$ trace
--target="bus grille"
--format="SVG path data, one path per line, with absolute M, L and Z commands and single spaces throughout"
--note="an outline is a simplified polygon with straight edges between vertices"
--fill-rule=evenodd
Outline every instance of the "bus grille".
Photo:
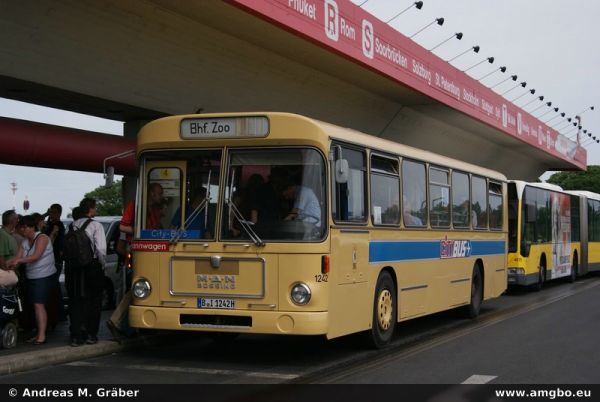
M 209 315 L 180 314 L 180 325 L 190 327 L 215 328 L 252 328 L 252 317 L 238 316 Z

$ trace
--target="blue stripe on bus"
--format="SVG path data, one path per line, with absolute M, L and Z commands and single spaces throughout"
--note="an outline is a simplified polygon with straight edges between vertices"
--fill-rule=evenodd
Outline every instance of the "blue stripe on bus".
M 372 241 L 369 245 L 369 263 L 400 261 L 441 259 L 441 240 L 435 241 Z M 505 253 L 505 241 L 482 241 L 472 240 L 469 241 L 471 249 L 468 255 L 470 257 L 475 256 L 500 255 Z

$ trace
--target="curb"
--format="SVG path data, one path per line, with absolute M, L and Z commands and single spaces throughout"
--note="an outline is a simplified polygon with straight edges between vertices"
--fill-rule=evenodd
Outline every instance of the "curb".
M 114 341 L 102 340 L 93 345 L 83 345 L 79 347 L 63 346 L 48 348 L 30 352 L 18 353 L 0 357 L 0 375 L 6 375 L 43 368 L 54 365 L 69 363 L 75 361 L 101 356 L 118 352 L 143 346 L 155 345 L 160 342 L 160 338 L 165 339 L 166 334 L 168 339 L 168 333 L 163 333 L 144 336 L 137 338 L 124 340 L 120 343 Z

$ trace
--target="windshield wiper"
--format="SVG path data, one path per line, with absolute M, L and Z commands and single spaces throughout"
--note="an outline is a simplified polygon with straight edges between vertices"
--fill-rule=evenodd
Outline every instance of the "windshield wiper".
M 244 217 L 239 210 L 235 205 L 231 199 L 226 201 L 229 208 L 230 212 L 233 216 L 238 222 L 244 231 L 249 237 L 256 246 L 264 248 L 265 244 L 251 227 L 255 223 L 245 220 Z
M 184 233 L 186 233 L 186 228 L 206 207 L 208 203 L 207 199 L 204 199 L 198 207 L 195 208 L 192 212 L 186 219 L 183 224 L 181 228 L 176 229 L 176 232 L 169 242 L 172 244 L 176 244 Z
M 173 236 L 170 241 L 171 244 L 176 244 L 182 236 L 186 231 L 187 226 L 204 210 L 205 211 L 204 222 L 204 227 L 206 232 L 208 224 L 208 208 L 207 208 L 210 198 L 210 182 L 211 178 L 212 170 L 209 170 L 207 179 L 206 188 L 207 193 L 204 199 L 192 212 L 185 220 L 181 228 L 178 228 L 176 232 Z

